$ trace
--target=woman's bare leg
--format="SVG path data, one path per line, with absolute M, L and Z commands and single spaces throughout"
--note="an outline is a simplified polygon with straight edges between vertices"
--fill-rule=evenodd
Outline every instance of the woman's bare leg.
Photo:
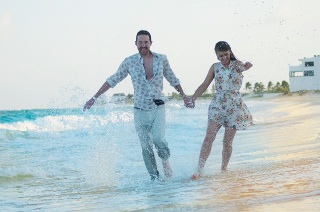
M 222 126 L 215 122 L 209 120 L 208 123 L 206 134 L 201 149 L 199 159 L 197 172 L 192 176 L 192 179 L 196 179 L 201 177 L 201 173 L 204 167 L 205 163 L 209 156 L 211 151 L 213 141 L 215 140 L 217 132 L 218 132 L 221 127 Z
M 232 152 L 232 148 L 233 140 L 237 131 L 236 129 L 225 129 L 225 131 L 223 141 L 222 161 L 221 170 L 226 170 L 230 159 L 231 157 Z

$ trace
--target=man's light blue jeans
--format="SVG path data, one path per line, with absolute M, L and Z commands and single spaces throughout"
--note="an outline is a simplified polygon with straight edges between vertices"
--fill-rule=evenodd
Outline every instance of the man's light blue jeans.
M 159 176 L 159 173 L 157 169 L 157 166 L 153 149 L 153 143 L 157 151 L 158 155 L 163 161 L 167 160 L 170 156 L 170 151 L 168 147 L 168 144 L 165 139 L 165 124 L 166 120 L 165 113 L 165 105 L 159 105 L 156 109 L 149 111 L 148 110 L 134 109 L 134 122 L 136 130 L 140 140 L 142 151 L 143 158 L 147 169 L 152 179 Z

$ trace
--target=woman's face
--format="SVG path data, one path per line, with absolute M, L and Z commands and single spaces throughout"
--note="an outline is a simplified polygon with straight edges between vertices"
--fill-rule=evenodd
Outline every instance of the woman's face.
M 222 64 L 223 65 L 229 65 L 230 61 L 230 54 L 231 54 L 230 50 L 226 51 L 218 51 L 220 50 L 216 51 L 216 54 L 218 59 Z

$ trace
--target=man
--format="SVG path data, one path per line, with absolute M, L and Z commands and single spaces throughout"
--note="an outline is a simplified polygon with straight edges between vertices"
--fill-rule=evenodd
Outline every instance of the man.
M 99 90 L 85 105 L 83 110 L 89 109 L 94 103 L 98 97 L 109 89 L 114 87 L 130 74 L 134 90 L 134 124 L 141 143 L 142 153 L 145 165 L 151 177 L 151 180 L 159 179 L 159 175 L 153 149 L 153 143 L 157 150 L 158 156 L 161 158 L 165 176 L 169 179 L 172 175 L 172 170 L 169 162 L 170 152 L 168 145 L 165 139 L 165 109 L 164 102 L 162 98 L 163 84 L 163 76 L 182 96 L 186 105 L 188 101 L 178 79 L 173 72 L 165 55 L 160 54 L 150 51 L 152 43 L 151 35 L 148 31 L 142 30 L 137 33 L 135 44 L 139 52 L 138 53 L 126 58 L 121 64 L 116 73 L 109 77 Z

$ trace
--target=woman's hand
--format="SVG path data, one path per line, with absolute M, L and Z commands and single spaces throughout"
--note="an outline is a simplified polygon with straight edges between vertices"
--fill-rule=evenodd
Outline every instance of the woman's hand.
M 246 70 L 250 69 L 253 65 L 249 62 L 245 62 L 243 66 L 245 70 Z
M 191 98 L 185 97 L 184 100 L 184 105 L 188 108 L 194 108 L 195 106 L 195 101 Z

